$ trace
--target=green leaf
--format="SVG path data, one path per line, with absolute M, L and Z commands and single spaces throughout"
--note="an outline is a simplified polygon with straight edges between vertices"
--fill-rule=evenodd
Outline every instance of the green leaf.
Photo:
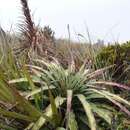
M 22 93 L 21 91 L 21 95 L 22 95 L 27 99 L 30 97 L 35 95 L 43 91 L 48 90 L 48 87 L 46 86 L 36 89 L 32 90 L 34 91 L 28 92 L 24 92 Z M 51 86 L 50 85 L 49 89 L 55 89 L 55 87 Z
M 35 123 L 31 123 L 23 130 L 31 130 L 34 124 Z
M 75 118 L 75 114 L 72 112 L 69 113 L 69 117 L 68 124 L 69 130 L 78 130 L 78 126 L 77 122 Z
M 46 122 L 47 121 L 46 118 L 45 118 L 41 116 L 38 120 L 34 125 L 32 129 L 33 130 L 39 130 Z M 56 96 L 55 101 L 56 107 L 59 108 L 59 106 L 63 104 L 66 99 L 65 98 L 57 97 Z M 50 104 L 45 111 L 45 115 L 50 118 L 54 117 L 53 116 L 52 107 L 51 109 L 51 104 Z
M 102 118 L 110 125 L 111 125 L 113 116 L 113 113 L 109 110 L 102 108 L 102 103 L 100 106 L 94 105 L 96 104 L 91 104 L 93 112 L 95 112 L 98 116 Z
M 6 130 L 19 130 L 16 128 L 14 128 L 0 123 L 0 128 Z
M 36 87 L 32 79 L 25 66 L 23 68 L 23 72 L 30 85 L 31 89 L 34 90 L 36 89 Z M 39 101 L 38 103 L 39 99 L 39 96 L 38 95 L 34 95 L 35 104 L 38 110 L 40 110 Z
M 87 102 L 85 96 L 80 94 L 78 95 L 77 95 L 83 106 L 86 113 L 86 115 L 88 118 L 89 123 L 91 130 L 96 130 L 96 123 L 93 112 L 92 111 L 91 105 Z
M 127 108 L 126 106 L 125 108 L 125 105 L 126 105 L 130 106 L 130 103 L 126 100 L 122 98 L 121 97 L 106 91 L 100 91 L 93 89 L 88 89 L 102 95 L 107 99 L 117 106 L 124 112 L 130 116 L 130 112 Z M 121 105 L 122 102 L 124 105 L 123 107 L 122 103 Z
M 52 94 L 50 89 L 48 90 L 49 94 L 50 101 L 52 112 L 53 120 L 54 120 L 56 125 L 58 125 L 59 124 L 61 119 L 61 115 L 60 115 L 56 106 L 55 100 Z
M 0 109 L 0 114 L 2 114 L 4 116 L 11 117 L 12 118 L 19 119 L 29 122 L 35 121 L 35 119 L 29 116 L 28 116 L 14 112 L 12 112 L 5 110 L 1 108 Z
M 66 129 L 62 127 L 59 127 L 55 130 L 66 130 Z

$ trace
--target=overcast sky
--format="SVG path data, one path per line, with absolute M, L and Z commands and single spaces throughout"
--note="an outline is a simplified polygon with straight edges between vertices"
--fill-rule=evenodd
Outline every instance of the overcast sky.
M 86 37 L 87 37 L 86 30 L 86 26 L 88 26 L 90 34 L 92 39 L 99 39 L 97 38 L 103 39 L 106 41 L 117 41 L 117 40 L 121 42 L 123 41 L 130 40 L 130 0 L 29 0 L 29 5 L 31 9 L 31 13 L 35 14 L 34 15 L 34 19 L 37 24 L 40 22 L 41 26 L 48 25 L 55 31 L 57 37 L 67 37 L 67 24 L 69 24 L 70 25 L 71 35 L 72 38 L 77 38 L 76 34 L 80 33 Z M 18 25 L 21 15 L 21 10 L 20 0 L 0 0 L 0 24 L 1 24 L 3 28 L 8 29 L 13 25 L 14 31 L 17 27 L 17 23 Z

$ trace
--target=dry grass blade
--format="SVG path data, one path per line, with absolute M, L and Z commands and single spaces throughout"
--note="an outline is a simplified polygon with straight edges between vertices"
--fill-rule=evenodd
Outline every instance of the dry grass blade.
M 71 73 L 75 72 L 76 67 L 75 64 L 74 58 L 72 54 L 71 56 L 71 60 L 68 67 L 70 72 L 73 72 Z
M 125 85 L 120 84 L 113 82 L 102 81 L 99 81 L 91 83 L 94 84 L 105 85 L 106 87 L 106 85 L 110 86 L 114 86 L 120 88 L 128 90 L 130 90 L 130 87 L 129 87 Z
M 111 99 L 112 103 L 119 107 L 122 112 L 125 112 L 129 117 L 130 115 L 130 111 L 120 103 L 116 101 Z
M 93 78 L 102 74 L 103 74 L 104 71 L 109 70 L 109 69 L 114 67 L 116 65 L 112 65 L 105 67 L 97 70 L 87 75 L 87 77 L 92 78 Z

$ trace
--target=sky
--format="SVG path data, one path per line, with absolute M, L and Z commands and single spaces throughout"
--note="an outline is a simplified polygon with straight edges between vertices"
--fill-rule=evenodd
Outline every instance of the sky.
M 124 42 L 128 40 L 130 40 L 130 15 L 129 17 L 130 9 L 130 0 L 28 0 L 31 11 L 32 15 L 33 13 L 33 18 L 36 24 L 40 24 L 42 27 L 46 25 L 49 25 L 55 32 L 56 37 L 59 38 L 68 38 L 68 33 L 67 26 L 69 23 L 71 38 L 75 40 L 81 39 L 79 40 L 86 40 L 88 39 L 87 34 L 87 30 L 88 28 L 90 34 L 90 38 L 93 40 L 102 39 L 106 42 L 116 42 L 114 41 Z M 12 26 L 13 30 L 13 31 L 17 31 L 18 25 L 21 19 L 22 14 L 21 9 L 20 0 L 0 0 L 0 24 L 4 29 L 9 30 Z M 82 34 L 85 38 L 80 37 L 76 34 Z

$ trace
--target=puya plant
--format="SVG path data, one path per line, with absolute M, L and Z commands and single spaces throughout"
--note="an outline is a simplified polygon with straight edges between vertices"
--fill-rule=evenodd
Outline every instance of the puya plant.
M 83 64 L 79 70 L 75 72 L 75 65 L 73 61 L 66 70 L 63 68 L 55 58 L 53 62 L 49 62 L 43 59 L 34 60 L 35 65 L 27 65 L 31 71 L 31 75 L 25 73 L 26 76 L 21 79 L 16 79 L 9 82 L 12 84 L 19 82 L 30 82 L 30 86 L 32 86 L 29 92 L 24 93 L 24 96 L 32 102 L 33 101 L 35 102 L 35 106 L 41 111 L 45 110 L 43 113 L 54 123 L 50 124 L 44 117 L 39 118 L 39 120 L 30 124 L 31 129 L 35 130 L 44 129 L 65 129 L 72 130 L 85 129 L 96 130 L 98 129 L 105 130 L 107 129 L 102 127 L 102 124 L 107 124 L 109 130 L 113 124 L 113 120 L 114 120 L 119 110 L 126 115 L 130 116 L 130 110 L 129 112 L 130 103 L 119 95 L 112 93 L 109 88 L 113 87 L 117 87 L 120 89 L 130 90 L 130 88 L 124 85 L 119 84 L 108 81 L 103 81 L 102 75 L 104 71 L 108 70 L 111 66 L 94 71 L 90 69 L 86 69 L 86 64 Z

